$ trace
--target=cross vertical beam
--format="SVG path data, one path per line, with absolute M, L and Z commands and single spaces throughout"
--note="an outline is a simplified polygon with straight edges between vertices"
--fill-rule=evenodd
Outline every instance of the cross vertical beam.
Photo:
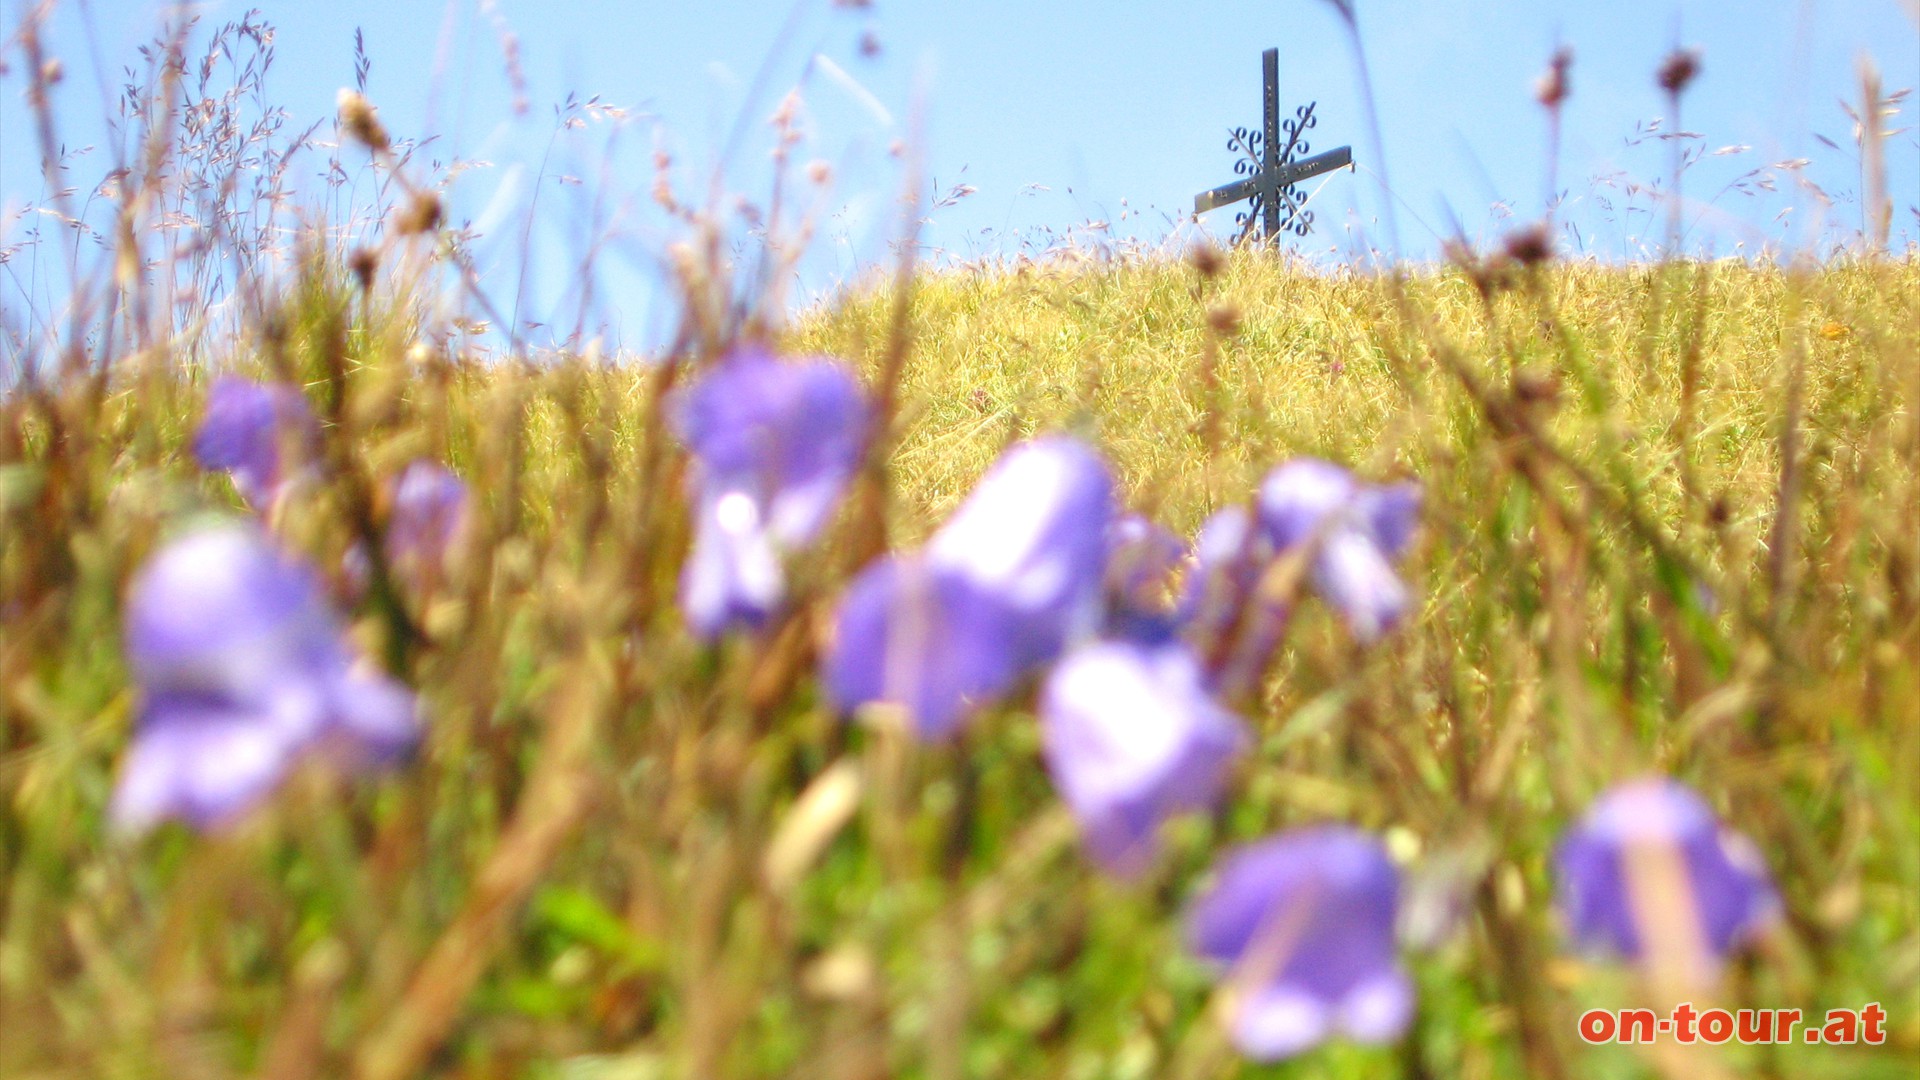
M 1280 165 L 1282 152 L 1280 130 L 1278 88 L 1278 48 L 1269 48 L 1262 53 L 1263 83 L 1263 148 L 1259 190 L 1262 204 L 1264 233 L 1270 238 L 1278 236 L 1280 231 L 1279 201 L 1280 187 L 1275 181 Z

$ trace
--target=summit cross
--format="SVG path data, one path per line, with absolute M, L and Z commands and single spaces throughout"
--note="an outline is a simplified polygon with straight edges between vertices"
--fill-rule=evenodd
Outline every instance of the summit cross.
M 1195 195 L 1194 215 L 1244 200 L 1251 200 L 1249 208 L 1235 217 L 1243 239 L 1258 227 L 1269 241 L 1288 231 L 1304 237 L 1312 225 L 1313 214 L 1304 207 L 1304 197 L 1295 185 L 1300 181 L 1352 164 L 1351 148 L 1346 146 L 1305 158 L 1310 148 L 1303 135 L 1316 125 L 1315 102 L 1297 108 L 1292 119 L 1281 121 L 1278 92 L 1278 49 L 1267 49 L 1263 54 L 1263 130 L 1234 129 L 1227 148 L 1241 155 L 1234 168 L 1244 179 Z

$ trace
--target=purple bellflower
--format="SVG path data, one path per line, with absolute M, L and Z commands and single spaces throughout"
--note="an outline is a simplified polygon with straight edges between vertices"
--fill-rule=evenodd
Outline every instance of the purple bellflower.
M 1189 570 L 1176 612 L 1185 637 L 1209 662 L 1209 686 L 1227 698 L 1236 697 L 1254 685 L 1280 644 L 1288 615 L 1283 600 L 1263 594 L 1261 581 L 1277 556 L 1273 542 L 1248 508 L 1234 504 L 1216 511 L 1201 527 L 1194 544 L 1194 564 Z
M 265 384 L 227 375 L 216 380 L 209 391 L 204 417 L 194 436 L 192 450 L 203 469 L 227 471 L 240 494 L 255 511 L 268 512 L 295 476 L 303 459 L 313 456 L 319 440 L 319 424 L 300 389 L 286 383 Z
M 200 829 L 222 825 L 261 802 L 302 755 L 320 752 L 348 768 L 385 764 L 405 756 L 420 736 L 414 697 L 407 687 L 358 665 L 343 628 L 325 604 L 315 575 L 278 552 L 255 526 L 231 524 L 201 529 L 166 544 L 140 571 L 130 587 L 124 614 L 125 653 L 141 698 L 133 740 L 122 765 L 110 813 L 117 828 L 137 833 L 166 818 L 179 818 Z
M 1404 1033 L 1414 1013 L 1414 989 L 1396 957 L 1395 930 L 1399 901 L 1399 878 L 1380 841 L 1365 832 L 1345 825 L 1300 828 L 1235 849 L 1222 858 L 1215 883 L 1188 913 L 1189 942 L 1196 954 L 1224 966 L 1233 989 L 1230 1035 L 1237 1048 L 1255 1060 L 1275 1060 L 1299 1054 L 1338 1032 L 1360 1042 L 1389 1042 Z
M 972 707 L 1004 692 L 1020 674 L 1010 644 L 1018 622 L 1012 609 L 967 578 L 914 555 L 894 555 L 871 564 L 850 584 L 838 611 L 834 643 L 823 669 L 829 694 L 845 712 L 867 703 L 886 702 L 901 706 L 915 735 L 926 742 L 951 738 Z
M 1102 634 L 1107 637 L 1151 644 L 1169 641 L 1177 627 L 1168 599 L 1169 586 L 1185 558 L 1186 546 L 1173 532 L 1139 514 L 1127 513 L 1113 519 L 1107 533 L 1106 603 Z
M 1144 868 L 1154 855 L 1160 823 L 1177 813 L 1208 808 L 1218 800 L 1229 764 L 1248 742 L 1242 723 L 1208 695 L 1198 663 L 1184 646 L 1176 643 L 1150 647 L 1125 642 L 1097 642 L 1071 651 L 1052 671 L 1043 690 L 1040 714 L 1043 754 L 1057 789 L 1080 823 L 1084 843 L 1092 858 L 1113 873 L 1130 876 Z
M 472 525 L 471 495 L 466 484 L 450 470 L 429 459 L 411 461 L 394 482 L 384 541 L 388 562 L 399 575 L 423 587 L 439 577 Z
M 1356 637 L 1366 643 L 1376 639 L 1402 617 L 1410 602 L 1407 589 L 1392 570 L 1392 561 L 1403 553 L 1416 526 L 1421 499 L 1418 487 L 1410 483 L 1376 486 L 1359 484 L 1346 469 L 1318 459 L 1300 458 L 1275 468 L 1265 479 L 1258 498 L 1260 520 L 1281 553 L 1303 544 L 1315 544 L 1310 574 L 1316 590 L 1346 618 Z
M 390 482 L 383 548 L 389 567 L 397 578 L 420 592 L 429 591 L 441 580 L 456 557 L 472 524 L 471 492 L 459 477 L 436 462 L 423 458 L 411 462 Z M 369 572 L 365 550 L 358 544 L 347 552 L 344 562 L 345 573 L 355 591 L 365 589 Z
M 1049 436 L 1018 444 L 1004 453 L 927 545 L 928 562 L 964 576 L 1017 612 L 1020 632 L 1014 643 L 1016 667 L 1026 670 L 1054 659 L 1069 642 L 1091 636 L 1100 622 L 1109 524 L 1113 517 L 1113 483 L 1099 454 L 1076 438 Z
M 1651 954 L 1662 950 L 1701 956 L 1712 965 L 1745 943 L 1778 914 L 1780 903 L 1763 862 L 1749 841 L 1722 828 L 1708 804 L 1695 792 L 1674 780 L 1658 777 L 1625 782 L 1604 793 L 1563 837 L 1555 856 L 1559 906 L 1574 940 L 1582 950 L 1644 960 L 1664 959 Z
M 974 707 L 1005 691 L 1021 676 L 1056 657 L 1069 642 L 1090 635 L 1098 624 L 1112 483 L 1098 455 L 1075 440 L 1054 437 L 1015 446 L 1000 459 L 922 553 L 893 555 L 865 569 L 850 587 L 838 610 L 834 641 L 823 666 L 829 694 L 844 712 L 878 701 L 903 706 L 915 734 L 930 741 L 950 737 Z
M 870 426 L 870 409 L 855 376 L 839 363 L 821 359 L 784 363 L 757 347 L 742 347 L 724 357 L 679 399 L 676 417 L 678 431 L 692 452 L 695 517 L 693 549 L 682 572 L 679 601 L 696 634 L 709 640 L 735 626 L 760 626 L 785 597 L 781 555 L 812 540 L 826 523 L 860 463 Z
M 429 459 L 418 459 L 406 466 L 394 481 L 387 524 L 386 541 L 389 557 L 396 562 L 418 559 L 437 562 L 443 560 L 469 525 L 471 500 L 467 485 L 452 471 Z

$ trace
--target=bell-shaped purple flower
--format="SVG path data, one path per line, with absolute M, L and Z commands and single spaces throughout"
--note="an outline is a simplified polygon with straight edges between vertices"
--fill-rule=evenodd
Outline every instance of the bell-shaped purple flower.
M 1371 642 L 1396 623 L 1410 604 L 1408 591 L 1391 566 L 1404 550 L 1417 523 L 1420 499 L 1418 486 L 1408 483 L 1381 486 L 1360 485 L 1344 468 L 1317 459 L 1301 458 L 1275 468 L 1264 481 L 1259 496 L 1259 515 L 1276 546 L 1283 552 L 1304 544 L 1316 544 L 1311 565 L 1312 582 L 1319 593 L 1345 616 L 1358 639 Z
M 225 525 L 189 533 L 159 550 L 132 582 L 124 614 L 125 654 L 142 699 L 132 742 L 122 766 L 110 814 L 119 828 L 138 832 L 165 818 L 180 818 L 199 828 L 220 825 L 263 801 L 302 754 L 323 751 L 345 766 L 379 765 L 405 756 L 419 737 L 414 695 L 395 681 L 357 665 L 343 628 L 325 604 L 315 575 L 282 555 L 253 526 Z
M 1574 940 L 1583 950 L 1643 960 L 1685 962 L 1692 955 L 1714 964 L 1747 942 L 1780 911 L 1778 896 L 1757 850 L 1745 838 L 1722 828 L 1709 806 L 1696 792 L 1666 777 L 1624 782 L 1602 795 L 1564 836 L 1555 854 L 1559 906 Z
M 1111 481 L 1099 456 L 1076 440 L 1054 437 L 1017 445 L 1000 459 L 920 555 L 890 557 L 862 572 L 841 602 L 834 640 L 824 666 L 829 693 L 844 712 L 877 701 L 903 706 L 916 733 L 929 740 L 950 737 L 973 708 L 1005 691 L 1021 676 L 1058 656 L 1068 642 L 1092 634 L 1100 617 L 1106 529 L 1111 513 Z
M 1230 1036 L 1240 1051 L 1257 1060 L 1274 1060 L 1298 1054 L 1337 1033 L 1361 1042 L 1390 1042 L 1405 1031 L 1414 1013 L 1414 986 L 1396 958 L 1395 933 L 1400 881 L 1381 843 L 1369 833 L 1343 825 L 1300 828 L 1237 849 L 1222 858 L 1215 882 L 1189 912 L 1189 941 L 1196 954 L 1225 966 L 1234 994 L 1230 1016 Z
M 1051 660 L 1071 641 L 1089 637 L 1099 626 L 1109 523 L 1113 515 L 1113 481 L 1100 455 L 1077 439 L 1052 435 L 1019 444 L 1005 452 L 928 544 L 926 557 L 934 565 L 960 574 L 1016 612 L 1021 623 L 1014 663 L 1024 670 Z
M 1005 691 L 1021 672 L 1015 662 L 1019 617 L 996 597 L 965 576 L 915 556 L 889 556 L 869 566 L 851 583 L 839 607 L 833 644 L 823 667 L 827 691 L 843 712 L 871 703 L 890 703 L 904 710 L 914 733 L 926 742 L 950 738 L 973 707 Z
M 1251 512 L 1244 506 L 1235 504 L 1216 510 L 1202 525 L 1194 540 L 1194 564 L 1185 580 L 1179 604 L 1179 615 L 1184 624 L 1225 618 L 1222 608 L 1228 607 L 1235 596 L 1252 588 L 1276 552 L 1266 532 L 1258 528 Z
M 1043 754 L 1057 789 L 1079 822 L 1088 854 L 1110 871 L 1125 875 L 1142 870 L 1154 855 L 1159 825 L 1174 814 L 1210 807 L 1218 798 L 1230 763 L 1248 741 L 1240 720 L 1210 697 L 1199 666 L 1185 646 L 1100 642 L 1074 649 L 1051 671 L 1043 691 L 1040 714 Z
M 1266 668 L 1282 639 L 1287 617 L 1285 602 L 1262 591 L 1262 581 L 1275 560 L 1276 550 L 1268 532 L 1258 527 L 1253 513 L 1244 506 L 1231 505 L 1214 512 L 1203 525 L 1194 542 L 1195 561 L 1187 576 L 1177 611 L 1185 639 L 1208 661 L 1210 687 L 1230 699 L 1250 689 Z
M 394 482 L 384 539 L 388 562 L 401 577 L 424 589 L 440 579 L 471 525 L 471 497 L 468 487 L 456 474 L 434 461 L 419 458 L 405 467 Z
M 710 639 L 735 626 L 756 626 L 769 616 L 785 594 L 781 554 L 810 542 L 825 524 L 860 463 L 871 423 L 869 406 L 854 375 L 840 364 L 822 359 L 783 363 L 757 347 L 743 347 L 724 357 L 682 396 L 676 412 L 678 431 L 692 452 L 695 516 L 693 550 L 682 572 L 680 602 L 695 633 Z
M 762 516 L 760 505 L 743 492 L 730 491 L 718 496 L 702 493 L 696 501 L 696 536 L 681 576 L 680 603 L 691 626 L 700 637 L 711 640 L 733 626 L 758 627 L 785 598 L 785 577 L 778 550 Z
M 386 527 L 385 542 L 389 559 L 396 564 L 440 564 L 446 560 L 470 524 L 471 500 L 467 485 L 453 472 L 431 459 L 418 459 L 406 466 L 394 481 Z
M 299 388 L 286 384 L 263 384 L 230 375 L 216 379 L 209 391 L 204 417 L 193 439 L 193 454 L 203 469 L 227 471 L 238 491 L 255 511 L 267 512 L 306 458 L 313 456 L 319 439 L 319 423 Z
M 412 461 L 389 484 L 383 548 L 389 568 L 399 580 L 418 592 L 429 592 L 440 582 L 454 562 L 472 523 L 471 491 L 459 477 L 436 462 L 425 458 Z M 347 552 L 342 565 L 351 588 L 357 592 L 366 588 L 370 571 L 364 547 L 356 545 Z
M 1139 514 L 1127 513 L 1113 519 L 1108 528 L 1105 587 L 1106 600 L 1102 634 L 1106 637 L 1149 644 L 1169 641 L 1177 630 L 1175 614 L 1169 601 L 1169 588 L 1187 554 L 1185 544 L 1169 530 Z

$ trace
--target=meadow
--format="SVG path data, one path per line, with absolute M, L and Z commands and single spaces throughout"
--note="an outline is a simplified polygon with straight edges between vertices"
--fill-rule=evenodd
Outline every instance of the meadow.
M 430 267 L 450 259 L 430 187 L 397 183 L 390 230 L 354 253 L 317 244 L 254 286 L 240 324 L 183 352 L 129 275 L 105 275 L 64 344 L 0 400 L 0 1075 L 12 1077 L 987 1077 L 1905 1077 L 1920 1056 L 1920 268 L 1910 255 L 1598 265 L 1520 243 L 1426 267 L 1311 268 L 1259 247 L 906 269 L 784 320 L 762 308 L 713 233 L 674 252 L 686 321 L 666 356 L 480 355 L 447 329 Z M 1049 769 L 1042 664 L 973 701 L 952 738 L 922 738 L 894 704 L 846 708 L 822 677 L 850 581 L 877 558 L 927 542 L 1010 446 L 1062 432 L 1099 452 L 1120 502 L 1188 541 L 1221 508 L 1251 504 L 1275 465 L 1320 457 L 1370 483 L 1418 485 L 1418 523 L 1393 561 L 1409 604 L 1381 633 L 1361 633 L 1294 559 L 1261 579 L 1285 600 L 1284 638 L 1255 681 L 1219 695 L 1248 734 L 1210 802 L 1155 823 L 1152 857 L 1123 875 L 1093 859 Z M 126 612 L 155 556 L 211 521 L 242 522 L 313 573 L 359 664 L 418 694 L 418 746 L 384 767 L 308 754 L 241 813 L 127 826 L 116 789 L 157 692 Z M 1393 947 L 1417 994 L 1404 1034 L 1371 1046 L 1338 1037 L 1280 1062 L 1250 1061 L 1228 1038 L 1235 994 L 1190 945 L 1184 925 L 1234 845 L 1329 821 L 1365 829 L 1399 875 Z M 781 551 L 782 594 L 758 620 L 702 633 L 679 592 L 704 519 L 684 396 L 753 342 L 785 357 L 832 357 L 854 375 L 874 417 L 843 495 L 812 537 Z M 1705 975 L 1576 949 L 1557 894 L 1555 847 L 1603 792 L 1648 774 L 1675 777 L 1750 841 L 1778 892 L 1778 914 Z M 1671 1007 L 1677 987 L 1702 1007 L 1886 1008 L 1881 1045 L 1588 1045 L 1576 1025 L 1587 1008 Z M 215 467 L 199 437 L 217 370 L 296 389 L 314 433 L 269 436 L 282 475 L 268 494 Z M 445 465 L 471 493 L 470 515 L 427 572 L 392 553 L 398 475 L 421 458 Z M 377 121 L 346 99 L 341 129 L 403 177 Z M 1202 566 L 1184 556 L 1144 600 L 1162 615 Z

